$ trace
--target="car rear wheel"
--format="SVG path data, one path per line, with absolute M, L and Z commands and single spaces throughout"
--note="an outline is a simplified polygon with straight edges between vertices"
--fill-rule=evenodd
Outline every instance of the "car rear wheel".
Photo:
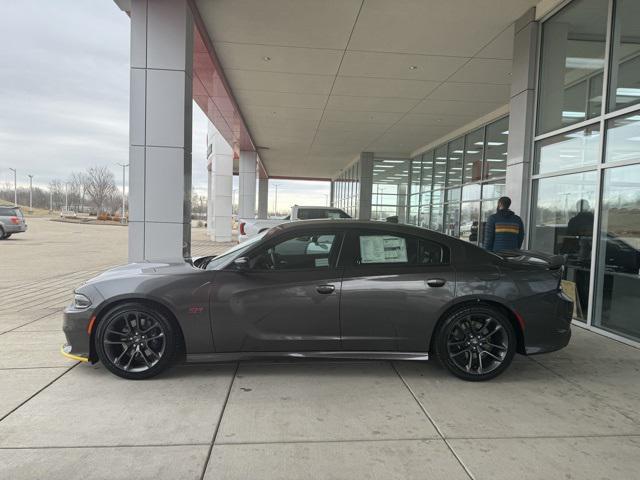
M 438 332 L 436 339 L 436 354 L 441 364 L 457 377 L 470 381 L 481 381 L 488 380 L 497 376 L 506 370 L 512 361 L 516 348 L 516 336 L 512 324 L 499 310 L 486 306 L 479 305 L 455 311 L 446 318 Z
M 176 333 L 172 322 L 159 310 L 140 303 L 128 303 L 119 306 L 108 312 L 98 324 L 95 339 L 96 351 L 101 362 L 113 373 L 121 377 L 129 379 L 143 379 L 152 377 L 164 371 L 170 364 L 174 356 L 176 344 Z

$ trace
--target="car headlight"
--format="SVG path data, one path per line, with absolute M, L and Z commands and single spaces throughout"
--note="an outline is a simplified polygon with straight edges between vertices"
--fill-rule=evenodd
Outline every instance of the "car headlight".
M 73 301 L 74 308 L 79 309 L 85 309 L 91 306 L 91 300 L 86 296 L 82 294 L 78 293 L 74 293 L 74 303 Z

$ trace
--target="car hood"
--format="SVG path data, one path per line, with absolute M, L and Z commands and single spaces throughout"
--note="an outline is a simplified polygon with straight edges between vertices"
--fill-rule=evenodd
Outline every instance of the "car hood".
M 88 284 L 109 279 L 139 275 L 152 275 L 161 274 L 184 273 L 194 268 L 190 263 L 184 262 L 166 262 L 142 262 L 140 263 L 133 263 L 114 267 L 103 272 L 86 282 Z

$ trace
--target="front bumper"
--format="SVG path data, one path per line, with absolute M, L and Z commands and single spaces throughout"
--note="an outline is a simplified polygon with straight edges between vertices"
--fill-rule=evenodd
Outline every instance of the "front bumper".
M 93 309 L 77 310 L 70 306 L 64 309 L 63 318 L 63 329 L 66 339 L 66 343 L 62 346 L 61 353 L 68 358 L 81 361 L 91 361 L 91 347 L 90 349 L 91 330 L 95 321 L 95 317 L 93 313 Z

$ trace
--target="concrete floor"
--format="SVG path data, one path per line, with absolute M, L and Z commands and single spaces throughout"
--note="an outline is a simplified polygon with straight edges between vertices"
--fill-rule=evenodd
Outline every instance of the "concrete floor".
M 518 357 L 508 372 L 489 383 L 471 384 L 452 378 L 434 363 L 291 361 L 192 366 L 179 365 L 158 378 L 142 382 L 125 381 L 110 374 L 100 365 L 77 364 L 58 355 L 62 341 L 60 308 L 69 302 L 72 288 L 104 267 L 126 261 L 126 228 L 112 226 L 72 225 L 33 219 L 28 233 L 0 244 L 0 479 L 132 479 L 469 479 L 639 479 L 640 463 L 640 350 L 575 327 L 571 346 L 557 353 L 532 358 Z M 209 250 L 202 230 L 193 232 L 198 254 Z

